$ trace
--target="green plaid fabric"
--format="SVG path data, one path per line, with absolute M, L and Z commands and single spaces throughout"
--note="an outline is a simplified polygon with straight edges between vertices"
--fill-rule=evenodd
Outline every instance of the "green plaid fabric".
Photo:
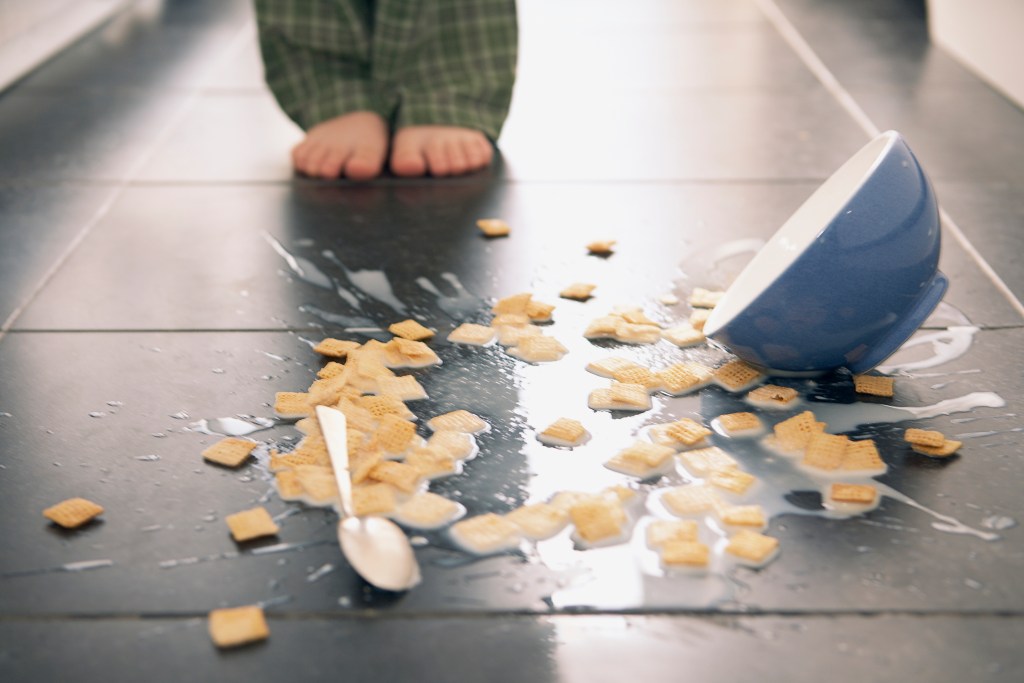
M 515 0 L 255 0 L 266 80 L 283 110 L 305 130 L 323 121 L 355 110 L 377 111 L 395 127 L 430 124 L 453 125 L 477 129 L 496 140 L 507 115 L 515 76 L 517 33 Z

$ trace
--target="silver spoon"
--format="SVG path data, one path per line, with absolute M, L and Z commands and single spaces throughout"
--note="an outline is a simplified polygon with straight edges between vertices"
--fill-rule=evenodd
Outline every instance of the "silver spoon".
M 346 419 L 343 413 L 336 409 L 321 405 L 316 407 L 316 414 L 325 439 L 335 473 L 341 499 L 341 518 L 338 524 L 339 544 L 346 558 L 357 573 L 369 583 L 379 588 L 392 591 L 405 591 L 418 584 L 421 578 L 418 564 L 405 532 L 391 520 L 379 516 L 357 517 L 354 513 L 348 457 Z

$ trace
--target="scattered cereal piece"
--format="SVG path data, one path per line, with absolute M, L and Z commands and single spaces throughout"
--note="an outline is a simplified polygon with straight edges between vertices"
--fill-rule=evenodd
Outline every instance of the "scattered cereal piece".
M 912 444 L 912 448 L 915 452 L 932 457 L 947 457 L 957 452 L 963 443 L 959 441 L 946 439 L 941 446 L 928 446 L 920 444 Z
M 382 461 L 375 464 L 369 471 L 369 479 L 389 484 L 406 493 L 413 493 L 417 488 L 422 478 L 422 474 L 420 470 L 408 464 L 391 461 Z
M 552 314 L 555 309 L 555 305 L 543 303 L 532 299 L 528 304 L 526 310 L 526 314 L 532 322 L 550 322 L 552 319 Z
M 532 363 L 551 362 L 560 360 L 569 350 L 555 338 L 541 335 L 522 337 L 517 346 L 511 348 L 508 352 L 521 360 Z
M 730 392 L 742 392 L 761 382 L 765 377 L 761 371 L 741 360 L 737 359 L 727 363 L 714 371 L 713 381 L 720 386 Z
M 704 444 L 706 437 L 711 435 L 712 431 L 703 425 L 690 418 L 680 418 L 680 419 L 664 425 L 664 435 L 673 441 L 675 449 L 699 447 Z
M 277 392 L 275 395 L 275 401 L 274 410 L 278 417 L 286 419 L 292 419 L 306 417 L 312 415 L 314 411 L 313 407 L 310 402 L 310 397 L 308 393 L 300 392 Z
M 661 386 L 661 376 L 645 367 L 639 366 L 618 370 L 614 373 L 612 379 L 618 382 L 629 384 L 638 384 L 644 387 L 649 392 L 656 392 Z
M 234 540 L 240 543 L 257 538 L 276 535 L 280 529 L 263 506 L 246 510 L 226 516 L 225 521 Z
M 510 235 L 510 227 L 508 223 L 501 219 L 495 218 L 484 218 L 476 221 L 477 226 L 486 237 L 498 237 Z
M 671 540 L 666 542 L 661 546 L 660 557 L 663 564 L 670 567 L 701 568 L 707 567 L 710 559 L 710 549 L 706 544 L 696 541 L 685 541 Z
M 428 398 L 427 392 L 415 377 L 411 375 L 404 375 L 392 377 L 382 377 L 377 380 L 377 387 L 379 394 L 396 398 L 401 401 L 405 402 L 417 400 L 422 400 Z
M 744 494 L 758 481 L 756 477 L 744 471 L 737 468 L 730 468 L 726 469 L 718 469 L 711 472 L 708 478 L 708 483 L 718 488 L 738 496 Z
M 824 431 L 824 423 L 818 422 L 812 412 L 807 410 L 774 425 L 774 432 L 778 445 L 786 451 L 802 451 L 813 435 Z
M 666 489 L 661 497 L 661 501 L 670 512 L 678 516 L 683 517 L 715 511 L 721 504 L 721 500 L 711 487 L 703 484 L 689 484 Z
M 911 444 L 915 445 L 931 447 L 941 447 L 946 440 L 944 435 L 941 432 L 933 430 L 926 430 L 914 428 L 905 429 L 904 440 Z
M 401 454 L 413 445 L 416 435 L 416 429 L 413 423 L 394 415 L 389 414 L 381 417 L 373 436 L 375 444 L 386 453 L 395 454 Z
M 698 287 L 694 289 L 689 298 L 689 303 L 692 307 L 697 308 L 712 309 L 718 304 L 725 293 L 724 291 L 713 291 Z
M 714 422 L 721 430 L 724 435 L 733 438 L 760 434 L 764 426 L 758 416 L 750 412 L 738 412 L 720 415 Z
M 340 498 L 337 481 L 332 468 L 328 466 L 308 465 L 298 465 L 293 469 L 303 490 L 301 501 L 313 507 L 325 507 L 337 504 Z
M 450 532 L 451 537 L 462 547 L 468 551 L 479 554 L 489 554 L 514 549 L 519 545 L 521 538 L 520 528 L 513 522 L 492 512 L 460 521 L 451 527 Z
M 703 331 L 705 325 L 711 313 L 711 309 L 696 309 L 691 312 L 688 320 L 690 325 L 695 329 L 699 331 Z
M 401 337 L 395 337 L 385 345 L 383 352 L 384 360 L 390 368 L 418 368 L 441 364 L 441 360 L 433 350 L 422 341 L 407 340 Z
M 69 529 L 77 528 L 82 526 L 104 512 L 104 508 L 98 504 L 83 498 L 77 497 L 65 500 L 44 510 L 43 516 L 62 527 Z
M 672 327 L 661 332 L 661 337 L 681 348 L 685 348 L 698 345 L 707 340 L 702 331 L 697 329 L 687 322 Z
M 396 508 L 392 517 L 405 526 L 420 530 L 432 530 L 440 528 L 458 519 L 465 514 L 465 507 L 460 504 L 436 494 L 428 492 L 423 492 L 413 496 Z
M 699 477 L 705 477 L 715 472 L 733 469 L 737 469 L 739 465 L 735 459 L 725 451 L 718 447 L 713 446 L 687 451 L 680 454 L 680 460 L 686 469 L 692 474 Z
M 666 292 L 658 297 L 658 301 L 664 305 L 668 306 L 672 306 L 677 304 L 681 301 L 674 293 L 670 292 Z
M 391 324 L 387 329 L 394 335 L 401 338 L 414 341 L 423 341 L 432 338 L 435 334 L 434 330 L 426 327 L 417 321 L 412 319 L 407 319 L 403 321 Z
M 397 500 L 394 487 L 384 483 L 373 483 L 352 488 L 352 501 L 355 517 L 387 515 L 396 509 Z
M 416 417 L 401 400 L 393 396 L 383 395 L 372 395 L 368 396 L 362 396 L 355 400 L 356 405 L 365 409 L 376 419 L 380 419 L 387 415 L 393 415 L 404 419 L 411 420 L 415 419 Z
M 842 435 L 833 435 L 822 432 L 813 435 L 808 442 L 802 463 L 806 467 L 822 470 L 836 470 L 842 465 L 849 438 Z
M 579 421 L 568 418 L 559 418 L 537 435 L 538 440 L 547 445 L 559 447 L 573 448 L 582 444 L 589 438 L 589 434 Z
M 615 338 L 617 328 L 619 324 L 623 322 L 621 318 L 609 315 L 596 318 L 589 323 L 582 335 L 589 340 Z
M 632 325 L 637 325 L 653 327 L 660 327 L 657 321 L 650 318 L 641 307 L 631 306 L 623 306 L 614 308 L 613 314 Z
M 497 315 L 508 314 L 519 314 L 526 315 L 527 309 L 532 298 L 532 294 L 528 292 L 524 292 L 499 299 L 492 307 L 492 312 Z
M 229 467 L 238 467 L 246 460 L 258 444 L 252 441 L 235 437 L 226 437 L 203 450 L 201 454 L 205 460 Z
M 669 541 L 697 542 L 698 538 L 698 523 L 694 520 L 655 520 L 646 527 L 646 541 L 649 548 L 656 549 Z
M 261 607 L 257 605 L 218 609 L 211 611 L 208 615 L 208 631 L 215 645 L 220 648 L 229 648 L 267 639 L 270 633 Z
M 612 379 L 616 373 L 625 370 L 644 367 L 630 360 L 620 357 L 610 357 L 603 359 L 591 362 L 584 368 L 588 371 L 596 375 L 610 379 Z
M 405 463 L 419 471 L 424 478 L 431 479 L 457 474 L 461 471 L 461 464 L 453 455 L 444 449 L 429 446 L 415 449 L 406 456 Z
M 663 369 L 658 373 L 660 377 L 663 391 L 677 397 L 695 391 L 707 386 L 711 383 L 714 371 L 710 368 L 698 362 L 680 362 Z
M 753 529 L 762 529 L 766 527 L 767 523 L 766 517 L 763 508 L 759 505 L 744 505 L 740 506 L 731 506 L 719 511 L 718 514 L 723 524 L 729 527 L 739 527 Z
M 768 563 L 776 556 L 779 544 L 778 539 L 745 529 L 738 532 L 731 537 L 724 551 L 752 566 L 762 566 Z
M 331 379 L 339 376 L 344 372 L 346 367 L 344 364 L 334 361 L 330 361 L 317 371 L 317 377 L 321 379 Z
M 672 457 L 675 453 L 674 448 L 638 441 L 628 447 L 620 451 L 604 464 L 609 469 L 642 479 L 647 479 L 664 473 L 672 463 Z
M 353 350 L 360 348 L 361 344 L 357 342 L 332 338 L 325 338 L 313 347 L 314 352 L 327 357 L 336 358 L 345 358 Z
M 448 430 L 472 434 L 483 432 L 489 428 L 487 422 L 471 412 L 464 410 L 456 410 L 434 417 L 426 423 L 429 428 L 434 431 Z
M 569 509 L 569 516 L 576 528 L 575 535 L 579 539 L 588 544 L 603 542 L 613 542 L 621 539 L 626 526 L 627 516 L 620 503 L 600 498 L 588 498 L 577 503 Z
M 894 378 L 876 375 L 855 375 L 854 381 L 855 392 L 858 393 L 886 397 L 890 397 L 894 396 Z
M 596 285 L 585 283 L 576 282 L 563 289 L 559 294 L 560 297 L 574 300 L 585 301 L 591 298 L 593 290 L 596 288 Z
M 520 507 L 507 514 L 505 518 L 515 524 L 524 536 L 532 540 L 544 540 L 552 537 L 561 531 L 568 524 L 569 518 L 567 510 L 547 503 L 537 503 Z
M 491 327 L 472 323 L 463 323 L 457 327 L 448 335 L 447 339 L 449 342 L 469 345 L 482 346 L 486 346 L 490 344 L 494 341 L 496 333 L 495 329 Z
M 851 471 L 874 475 L 884 473 L 887 469 L 887 465 L 881 458 L 874 441 L 869 439 L 854 441 L 848 441 L 840 469 L 847 472 Z
M 661 329 L 656 326 L 625 321 L 619 321 L 615 328 L 614 336 L 613 338 L 619 342 L 638 345 L 643 344 L 653 344 L 661 339 Z
M 617 410 L 642 412 L 651 409 L 651 397 L 643 386 L 635 384 L 625 384 L 612 381 L 611 387 L 606 389 L 597 389 L 591 392 L 588 399 L 588 406 L 594 410 Z
M 281 499 L 285 501 L 298 501 L 302 498 L 304 491 L 296 473 L 292 468 L 275 472 L 275 485 Z
M 829 488 L 829 492 L 828 497 L 831 501 L 864 505 L 869 505 L 875 502 L 877 497 L 877 491 L 876 487 L 872 485 L 840 483 L 833 483 Z
M 588 252 L 594 255 L 608 256 L 613 252 L 613 248 L 617 241 L 618 240 L 597 240 L 586 245 Z
M 756 407 L 768 409 L 780 409 L 792 407 L 799 400 L 799 393 L 792 388 L 769 384 L 765 384 L 751 391 L 746 397 L 747 402 Z
M 493 325 L 497 332 L 498 343 L 507 347 L 519 345 L 525 338 L 543 335 L 543 331 L 539 326 L 531 324 L 519 324 L 513 325 L 503 324 L 501 325 Z
M 477 452 L 476 442 L 471 434 L 452 430 L 438 430 L 433 433 L 427 442 L 427 446 L 443 450 L 451 455 L 454 459 L 463 460 L 472 458 Z

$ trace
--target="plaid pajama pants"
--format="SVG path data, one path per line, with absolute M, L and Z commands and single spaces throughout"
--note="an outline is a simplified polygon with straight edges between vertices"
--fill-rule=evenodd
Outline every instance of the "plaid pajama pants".
M 362 110 L 377 112 L 395 128 L 427 124 L 450 125 L 479 129 L 495 141 L 507 115 L 515 76 L 517 37 L 515 0 L 255 0 L 261 48 L 267 82 L 283 111 L 304 129 L 345 113 Z

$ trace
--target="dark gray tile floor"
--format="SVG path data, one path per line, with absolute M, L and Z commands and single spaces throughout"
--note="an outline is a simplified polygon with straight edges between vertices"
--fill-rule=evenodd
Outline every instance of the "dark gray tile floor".
M 602 446 L 560 455 L 597 466 L 568 475 L 532 437 L 541 424 L 584 402 L 590 387 L 579 366 L 610 351 L 579 336 L 587 320 L 620 303 L 653 302 L 666 291 L 725 284 L 742 260 L 718 259 L 723 248 L 766 238 L 867 137 L 751 0 L 521 1 L 522 67 L 499 163 L 475 177 L 444 181 L 315 182 L 291 177 L 286 150 L 301 136 L 262 87 L 249 2 L 147 1 L 128 10 L 0 97 L 0 350 L 0 680 L 82 680 L 365 680 L 591 681 L 613 670 L 647 679 L 810 681 L 824 678 L 1020 681 L 1024 604 L 1020 440 L 1024 377 L 1013 362 L 1024 339 L 1019 261 L 1024 115 L 928 42 L 921 2 L 780 0 L 783 13 L 878 127 L 903 130 L 929 170 L 955 226 L 947 226 L 941 265 L 952 283 L 944 305 L 891 365 L 898 378 L 894 409 L 941 405 L 934 417 L 893 423 L 893 409 L 852 431 L 876 438 L 891 469 L 879 480 L 891 490 L 879 510 L 852 520 L 825 519 L 816 493 L 798 488 L 779 501 L 768 531 L 782 542 L 783 554 L 767 568 L 699 579 L 646 572 L 643 549 L 575 551 L 563 539 L 522 552 L 473 561 L 437 532 L 417 548 L 425 583 L 403 596 L 372 591 L 343 563 L 333 537 L 335 514 L 279 501 L 259 458 L 236 472 L 203 464 L 198 453 L 217 437 L 198 430 L 202 419 L 269 415 L 273 392 L 305 388 L 319 365 L 307 342 L 415 315 L 444 332 L 483 313 L 489 300 L 526 289 L 549 301 L 573 279 L 602 283 L 590 303 L 560 301 L 554 329 L 571 352 L 562 364 L 528 368 L 497 351 L 434 343 L 445 364 L 417 373 L 431 397 L 416 408 L 426 415 L 469 406 L 496 425 L 463 475 L 436 485 L 475 512 L 506 510 L 557 489 L 598 487 L 623 480 L 601 469 Z M 733 396 L 713 388 L 693 397 L 658 400 L 654 412 L 637 416 L 577 415 L 607 445 L 668 416 L 713 416 L 743 407 Z M 269 642 L 235 652 L 217 653 L 206 636 L 205 613 L 216 606 L 263 603 L 273 632 Z M 224 530 L 223 516 L 258 502 L 281 519 L 278 540 L 235 545 Z M 69 534 L 44 524 L 39 510 L 72 494 L 103 501 L 104 520 Z M 910 454 L 899 440 L 905 425 L 938 429 L 965 442 L 960 458 L 938 463 Z M 842 374 L 795 385 L 838 419 L 850 417 L 851 383 Z M 487 242 L 472 226 L 483 215 L 501 215 L 515 227 L 511 238 Z M 619 240 L 612 259 L 588 258 L 581 245 L 605 235 Z M 768 478 L 774 470 L 757 448 L 736 446 L 736 456 Z M 283 423 L 251 435 L 264 444 L 287 444 L 296 431 Z M 704 355 L 660 347 L 640 352 L 653 363 Z M 667 320 L 686 313 L 682 305 L 652 308 Z

